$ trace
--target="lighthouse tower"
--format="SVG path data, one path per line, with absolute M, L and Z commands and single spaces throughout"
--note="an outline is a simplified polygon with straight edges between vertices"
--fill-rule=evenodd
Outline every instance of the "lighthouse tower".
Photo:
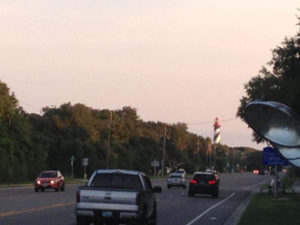
M 213 126 L 214 126 L 214 133 L 213 140 L 213 144 L 219 144 L 221 140 L 220 129 L 221 125 L 218 117 L 217 119 L 216 117 L 215 122 Z

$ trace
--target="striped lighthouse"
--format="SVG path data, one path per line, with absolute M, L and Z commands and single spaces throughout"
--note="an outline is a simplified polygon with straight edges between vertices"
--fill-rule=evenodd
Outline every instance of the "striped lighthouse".
M 215 122 L 213 126 L 214 126 L 214 131 L 213 144 L 219 144 L 221 140 L 220 129 L 221 125 L 218 117 L 217 119 L 216 117 Z

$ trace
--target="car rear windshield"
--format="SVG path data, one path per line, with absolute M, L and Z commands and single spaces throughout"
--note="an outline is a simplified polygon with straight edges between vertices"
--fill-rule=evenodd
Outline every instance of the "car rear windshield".
M 109 173 L 97 173 L 91 183 L 92 188 L 93 187 L 106 188 L 128 189 L 135 189 L 139 190 L 143 188 L 142 187 L 141 181 L 138 175 L 125 174 Z
M 215 178 L 213 174 L 195 174 L 193 178 L 194 179 L 198 181 L 206 181 L 213 180 Z
M 170 173 L 169 178 L 182 178 L 182 174 L 171 174 Z
M 55 171 L 53 172 L 42 172 L 39 177 L 42 178 L 52 178 L 57 177 L 57 172 Z

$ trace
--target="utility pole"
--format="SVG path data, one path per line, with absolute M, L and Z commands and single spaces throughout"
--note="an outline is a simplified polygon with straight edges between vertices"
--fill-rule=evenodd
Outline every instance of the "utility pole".
M 72 155 L 70 159 L 71 165 L 71 175 L 73 179 L 74 177 L 74 163 L 75 157 Z
M 209 158 L 209 169 L 212 169 L 212 162 L 211 164 L 212 160 L 212 151 L 211 144 L 209 144 L 209 155 L 210 153 Z
M 108 127 L 109 128 L 108 139 L 108 147 L 106 161 L 106 169 L 108 169 L 109 165 L 109 161 L 111 149 L 111 138 L 112 122 L 112 111 L 110 111 L 110 115 Z
M 200 170 L 200 165 L 199 167 L 200 162 L 200 158 L 199 160 L 200 155 L 200 151 L 199 144 L 200 146 L 199 137 L 197 140 L 197 170 Z
M 166 143 L 166 139 L 167 127 L 165 124 L 164 129 L 163 144 L 163 150 L 162 165 L 162 176 L 164 176 L 165 159 L 165 153 Z

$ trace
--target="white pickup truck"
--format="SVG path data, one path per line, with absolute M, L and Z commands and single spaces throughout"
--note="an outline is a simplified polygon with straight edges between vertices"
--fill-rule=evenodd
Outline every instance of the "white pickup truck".
M 162 191 L 161 187 L 157 186 L 153 188 L 150 180 L 143 172 L 124 170 L 96 170 L 92 175 L 86 186 L 79 187 L 77 192 L 76 215 L 76 219 L 77 225 L 88 225 L 93 222 L 95 225 L 112 224 L 114 225 L 127 223 L 141 225 L 156 225 L 156 200 L 154 195 L 154 191 L 158 193 Z

